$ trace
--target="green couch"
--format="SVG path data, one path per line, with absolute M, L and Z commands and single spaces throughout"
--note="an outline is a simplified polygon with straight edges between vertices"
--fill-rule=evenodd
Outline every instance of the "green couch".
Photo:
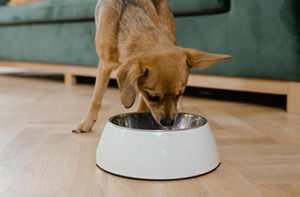
M 210 52 L 229 54 L 233 56 L 232 60 L 218 64 L 205 70 L 193 70 L 194 73 L 201 73 L 213 75 L 273 79 L 295 81 L 300 81 L 300 2 L 295 0 L 179 0 L 168 0 L 176 20 L 178 45 Z M 94 16 L 94 10 L 97 0 L 53 0 L 12 7 L 5 6 L 7 0 L 0 0 L 0 60 L 10 60 L 53 63 L 58 64 L 69 64 L 87 66 L 97 66 L 98 58 L 95 52 L 94 37 L 95 33 Z

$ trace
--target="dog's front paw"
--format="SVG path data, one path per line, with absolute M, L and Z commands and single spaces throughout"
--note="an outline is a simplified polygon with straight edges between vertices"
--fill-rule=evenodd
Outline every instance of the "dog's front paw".
M 92 120 L 88 121 L 84 120 L 82 121 L 75 126 L 72 130 L 73 133 L 84 133 L 91 132 L 92 129 L 96 121 L 97 120 Z

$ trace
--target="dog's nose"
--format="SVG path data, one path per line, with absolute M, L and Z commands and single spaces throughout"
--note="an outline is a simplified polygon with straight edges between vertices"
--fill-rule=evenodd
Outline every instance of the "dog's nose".
M 172 119 L 163 119 L 160 121 L 161 125 L 169 127 L 173 125 L 174 124 L 174 120 Z

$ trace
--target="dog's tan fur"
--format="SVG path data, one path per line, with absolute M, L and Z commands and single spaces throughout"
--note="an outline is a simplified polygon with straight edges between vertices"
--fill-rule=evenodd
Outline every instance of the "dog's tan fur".
M 96 25 L 97 29 L 95 42 L 97 53 L 100 58 L 97 77 L 91 106 L 85 118 L 74 128 L 73 132 L 90 132 L 96 120 L 101 106 L 102 99 L 113 69 L 119 67 L 117 78 L 120 90 L 122 104 L 129 109 L 134 103 L 138 93 L 141 95 L 138 111 L 150 111 L 157 122 L 165 126 L 171 126 L 172 122 L 175 118 L 177 113 L 177 105 L 178 99 L 184 92 L 187 82 L 190 69 L 194 67 L 201 68 L 205 68 L 223 60 L 230 59 L 231 56 L 206 53 L 191 49 L 187 49 L 176 46 L 175 21 L 166 0 L 100 0 L 97 5 L 96 10 Z

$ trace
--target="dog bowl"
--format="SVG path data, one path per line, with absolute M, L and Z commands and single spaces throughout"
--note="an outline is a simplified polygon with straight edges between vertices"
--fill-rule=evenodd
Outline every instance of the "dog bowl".
M 183 113 L 179 113 L 172 128 L 168 129 L 162 127 L 156 123 L 150 113 L 129 113 L 115 116 L 109 119 L 104 129 L 97 149 L 96 158 L 97 166 L 106 171 L 118 175 L 131 178 L 157 180 L 164 180 L 188 178 L 204 174 L 216 169 L 220 163 L 219 156 L 214 138 L 206 119 L 198 115 Z

